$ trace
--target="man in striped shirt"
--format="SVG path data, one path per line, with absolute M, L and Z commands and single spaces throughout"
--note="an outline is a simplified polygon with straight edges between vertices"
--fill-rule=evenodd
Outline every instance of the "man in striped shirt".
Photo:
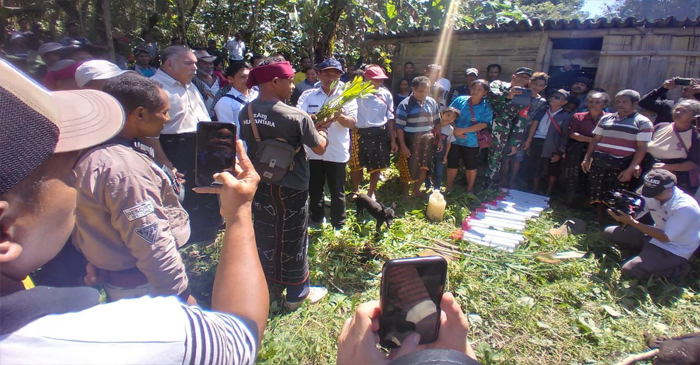
M 432 169 L 435 150 L 435 136 L 439 131 L 440 119 L 437 102 L 427 94 L 430 92 L 430 80 L 423 75 L 412 80 L 412 95 L 404 100 L 398 105 L 395 115 L 395 126 L 399 144 L 401 157 L 408 160 L 408 170 L 410 174 L 410 181 L 415 183 L 412 194 L 415 197 L 423 195 L 420 191 L 421 183 L 426 180 L 428 171 Z M 403 182 L 404 197 L 408 195 L 408 182 Z M 438 140 L 437 152 L 443 150 L 442 141 Z
M 603 207 L 601 203 L 606 192 L 611 190 L 626 188 L 634 173 L 641 163 L 646 153 L 648 144 L 652 140 L 653 126 L 650 120 L 637 112 L 636 107 L 640 99 L 640 94 L 636 91 L 627 89 L 619 92 L 615 98 L 615 105 L 617 113 L 608 114 L 602 117 L 593 131 L 594 136 L 589 146 L 585 157 L 582 163 L 582 167 L 585 172 L 590 172 L 591 204 L 597 204 L 598 219 L 602 220 Z

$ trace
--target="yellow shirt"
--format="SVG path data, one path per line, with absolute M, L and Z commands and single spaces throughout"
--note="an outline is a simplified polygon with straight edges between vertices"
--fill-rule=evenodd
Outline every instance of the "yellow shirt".
M 305 72 L 299 71 L 294 76 L 293 81 L 295 85 L 300 82 L 304 81 L 306 79 L 306 75 Z

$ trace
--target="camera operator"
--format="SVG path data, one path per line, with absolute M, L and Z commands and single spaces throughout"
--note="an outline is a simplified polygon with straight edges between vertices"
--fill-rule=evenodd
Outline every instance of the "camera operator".
M 700 208 L 694 198 L 677 187 L 676 177 L 669 171 L 661 169 L 654 169 L 645 176 L 641 193 L 645 200 L 645 207 L 640 217 L 633 217 L 623 212 L 608 210 L 610 215 L 624 226 L 612 226 L 605 228 L 604 236 L 622 248 L 641 251 L 626 262 L 622 268 L 622 275 L 634 278 L 647 278 L 654 275 L 666 278 L 673 282 L 679 282 L 690 270 L 688 261 L 700 244 Z M 649 212 L 655 224 L 651 225 L 641 223 L 637 220 Z
M 680 78 L 676 77 L 671 79 L 666 80 L 662 86 L 647 93 L 639 102 L 639 106 L 649 111 L 657 114 L 654 125 L 662 122 L 673 123 L 672 110 L 676 102 L 673 100 L 668 99 L 668 92 L 672 89 L 682 87 L 682 95 L 679 101 L 685 99 L 700 100 L 700 82 L 696 79 L 691 79 L 690 85 L 685 86 L 675 83 Z

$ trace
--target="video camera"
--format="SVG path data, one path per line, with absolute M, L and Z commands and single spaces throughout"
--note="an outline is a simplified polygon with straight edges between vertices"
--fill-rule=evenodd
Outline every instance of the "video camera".
M 618 212 L 622 212 L 634 217 L 645 209 L 645 199 L 640 195 L 631 191 L 621 189 L 619 190 L 614 190 L 606 192 L 603 197 L 603 204 L 605 205 L 614 211 Z

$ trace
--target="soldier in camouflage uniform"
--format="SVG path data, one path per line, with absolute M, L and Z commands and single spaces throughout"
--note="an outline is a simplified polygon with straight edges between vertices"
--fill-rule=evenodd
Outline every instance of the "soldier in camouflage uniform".
M 487 96 L 487 101 L 493 108 L 493 122 L 491 131 L 493 138 L 491 146 L 489 150 L 487 180 L 495 184 L 500 176 L 500 169 L 503 156 L 515 154 L 523 139 L 528 115 L 529 105 L 517 105 L 512 103 L 513 97 L 523 92 L 515 87 L 527 88 L 533 70 L 522 67 L 516 70 L 511 79 L 511 83 L 506 83 L 498 80 L 491 83 L 489 92 Z

